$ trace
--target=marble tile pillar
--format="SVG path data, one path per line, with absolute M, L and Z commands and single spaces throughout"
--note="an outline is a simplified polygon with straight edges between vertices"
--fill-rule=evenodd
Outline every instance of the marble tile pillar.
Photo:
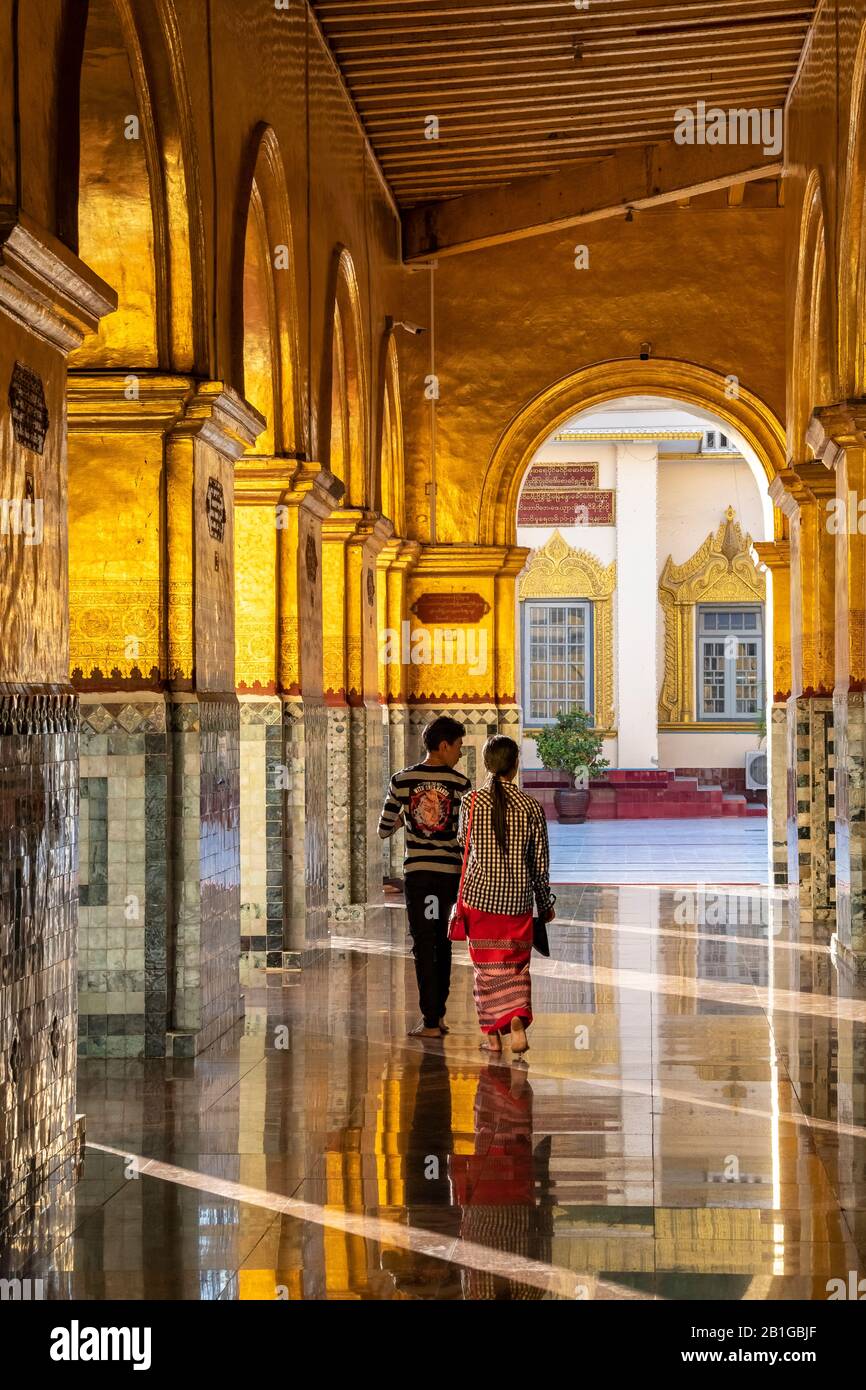
M 815 410 L 806 437 L 818 460 L 835 474 L 835 494 L 827 524 L 836 546 L 834 723 L 835 729 L 835 790 L 836 928 L 834 943 L 840 966 L 858 990 L 866 984 L 866 787 L 864 783 L 864 759 L 866 755 L 866 713 L 863 706 L 866 687 L 866 402 L 845 401 Z
M 309 934 L 322 935 L 312 916 L 324 914 L 325 837 L 326 827 L 324 708 L 322 704 L 321 523 L 342 496 L 342 483 L 317 464 L 293 458 L 256 456 L 240 459 L 235 474 L 236 520 L 236 677 L 241 710 L 241 936 L 243 951 L 252 964 L 276 968 L 297 964 Z
M 362 930 L 370 910 L 378 911 L 382 889 L 382 854 L 376 828 L 384 791 L 384 729 L 378 691 L 378 612 L 376 579 L 377 557 L 393 533 L 393 524 L 375 513 L 353 508 L 339 508 L 323 523 L 324 695 L 327 708 L 329 823 L 328 860 L 328 918 L 341 931 Z
M 72 1227 L 71 1192 L 81 1155 L 84 1124 L 76 1117 L 78 701 L 69 683 L 66 380 L 66 358 L 116 305 L 115 293 L 57 239 L 16 208 L 0 208 L 0 713 L 0 1208 L 0 1275 L 22 1273 L 32 1258 L 56 1248 Z
M 240 933 L 240 725 L 235 683 L 234 582 L 234 466 L 265 425 L 261 416 L 222 382 L 199 383 L 166 440 L 167 673 L 169 682 L 172 767 L 171 805 L 172 903 L 169 925 L 171 1025 L 165 1051 L 172 1056 L 196 1055 L 236 1022 L 244 1012 L 239 983 Z
M 79 1053 L 93 1057 L 162 1056 L 170 1024 L 171 808 L 172 745 L 170 701 L 166 691 L 165 532 L 163 521 L 166 438 L 194 395 L 195 383 L 186 376 L 129 370 L 113 372 L 70 371 L 67 396 L 69 438 L 70 674 L 81 701 L 82 856 L 80 868 Z
M 830 939 L 835 909 L 834 760 L 833 728 L 835 561 L 835 538 L 827 528 L 828 506 L 835 492 L 835 479 L 822 463 L 808 462 L 780 474 L 770 487 L 770 497 L 788 519 L 790 547 L 791 694 L 787 702 L 787 765 L 788 883 L 799 892 L 799 916 L 819 924 Z
M 788 883 L 787 817 L 787 702 L 791 694 L 791 566 L 790 546 L 787 538 L 753 544 L 760 560 L 770 573 L 772 590 L 772 665 L 768 681 L 767 722 L 766 742 L 769 780 L 768 810 L 771 835 L 771 881 L 778 886 Z
M 82 762 L 87 856 L 82 873 L 81 1050 L 87 1056 L 188 1055 L 201 1049 L 238 1018 L 239 890 L 239 717 L 234 685 L 233 466 L 264 422 L 220 382 L 130 370 L 109 373 L 76 372 L 69 387 L 71 456 L 70 517 L 72 678 L 83 699 Z
M 343 484 L 328 470 L 310 461 L 300 464 L 278 505 L 287 522 L 279 531 L 279 685 L 283 707 L 283 762 L 288 775 L 285 796 L 285 905 L 284 964 L 299 964 L 303 952 L 316 949 L 327 937 L 329 797 L 327 748 L 328 742 L 327 711 L 324 696 L 323 557 L 323 527 L 343 497 Z

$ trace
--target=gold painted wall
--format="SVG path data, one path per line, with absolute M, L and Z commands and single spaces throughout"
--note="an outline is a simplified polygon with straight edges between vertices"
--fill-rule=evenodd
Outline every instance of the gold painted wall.
M 784 286 L 781 273 L 784 215 L 777 209 L 726 208 L 699 199 L 691 208 L 635 213 L 633 222 L 610 220 L 440 261 L 436 272 L 438 400 L 438 539 L 448 541 L 473 538 L 484 471 L 501 432 L 531 399 L 550 384 L 591 364 L 619 358 L 636 359 L 641 341 L 651 341 L 653 357 L 694 362 L 726 376 L 731 373 L 784 419 L 784 361 L 767 344 L 781 344 L 785 319 Z M 403 360 L 408 459 L 407 515 L 413 520 L 411 533 L 424 540 L 429 533 L 429 403 L 423 399 L 424 347 L 411 340 Z M 575 244 L 589 245 L 589 270 L 574 269 Z
M 70 439 L 69 516 L 71 650 L 69 659 L 77 683 L 110 679 L 140 683 L 152 679 L 158 683 L 161 667 L 161 551 L 160 500 L 163 443 L 160 435 L 72 435 Z
M 277 686 L 277 534 L 273 508 L 264 506 L 236 506 L 234 514 L 236 554 L 255 556 L 255 563 L 238 569 L 235 576 L 235 608 L 236 638 L 235 659 L 238 687 L 246 693 L 272 693 Z

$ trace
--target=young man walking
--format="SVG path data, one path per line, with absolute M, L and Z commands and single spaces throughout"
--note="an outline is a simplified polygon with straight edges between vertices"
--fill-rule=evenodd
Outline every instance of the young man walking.
M 406 902 L 423 1023 L 413 1031 L 419 1036 L 439 1038 L 446 1033 L 445 1012 L 450 985 L 451 945 L 447 932 L 450 913 L 457 896 L 463 855 L 456 836 L 461 797 L 471 788 L 470 780 L 456 769 L 461 756 L 465 726 L 444 715 L 427 726 L 422 734 L 426 759 L 397 773 L 391 780 L 378 828 L 380 838 L 390 838 L 402 825 L 405 829 L 404 877 Z

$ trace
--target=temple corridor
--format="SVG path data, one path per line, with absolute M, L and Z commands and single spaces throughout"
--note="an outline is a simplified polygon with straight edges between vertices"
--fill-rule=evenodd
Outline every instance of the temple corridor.
M 110 0 L 0 0 L 0 1302 L 98 1300 L 194 1301 L 583 1300 L 673 1306 L 781 1300 L 814 1304 L 866 1298 L 866 36 L 866 0 Z

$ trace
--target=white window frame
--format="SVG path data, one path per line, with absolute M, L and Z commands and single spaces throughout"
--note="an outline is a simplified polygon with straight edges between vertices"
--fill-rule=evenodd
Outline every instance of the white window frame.
M 531 714 L 531 671 L 530 610 L 533 605 L 547 609 L 554 607 L 578 607 L 585 611 L 586 672 L 585 683 L 585 702 L 578 706 L 570 704 L 562 712 L 577 708 L 585 709 L 594 716 L 594 617 L 592 601 L 584 598 L 528 598 L 521 601 L 522 690 L 524 722 L 527 727 L 536 728 L 551 726 L 556 722 L 555 715 L 542 719 Z
M 720 603 L 696 604 L 695 627 L 696 698 L 696 716 L 698 723 L 737 722 L 747 726 L 760 722 L 765 684 L 765 660 L 764 608 L 762 604 Z M 704 712 L 704 674 L 703 655 L 705 643 L 723 641 L 730 637 L 756 641 L 758 650 L 758 709 L 751 713 L 736 713 L 736 665 L 734 660 L 725 659 L 725 712 Z M 750 631 L 708 632 L 704 630 L 703 617 L 706 612 L 752 612 L 757 614 L 758 621 L 755 629 Z

